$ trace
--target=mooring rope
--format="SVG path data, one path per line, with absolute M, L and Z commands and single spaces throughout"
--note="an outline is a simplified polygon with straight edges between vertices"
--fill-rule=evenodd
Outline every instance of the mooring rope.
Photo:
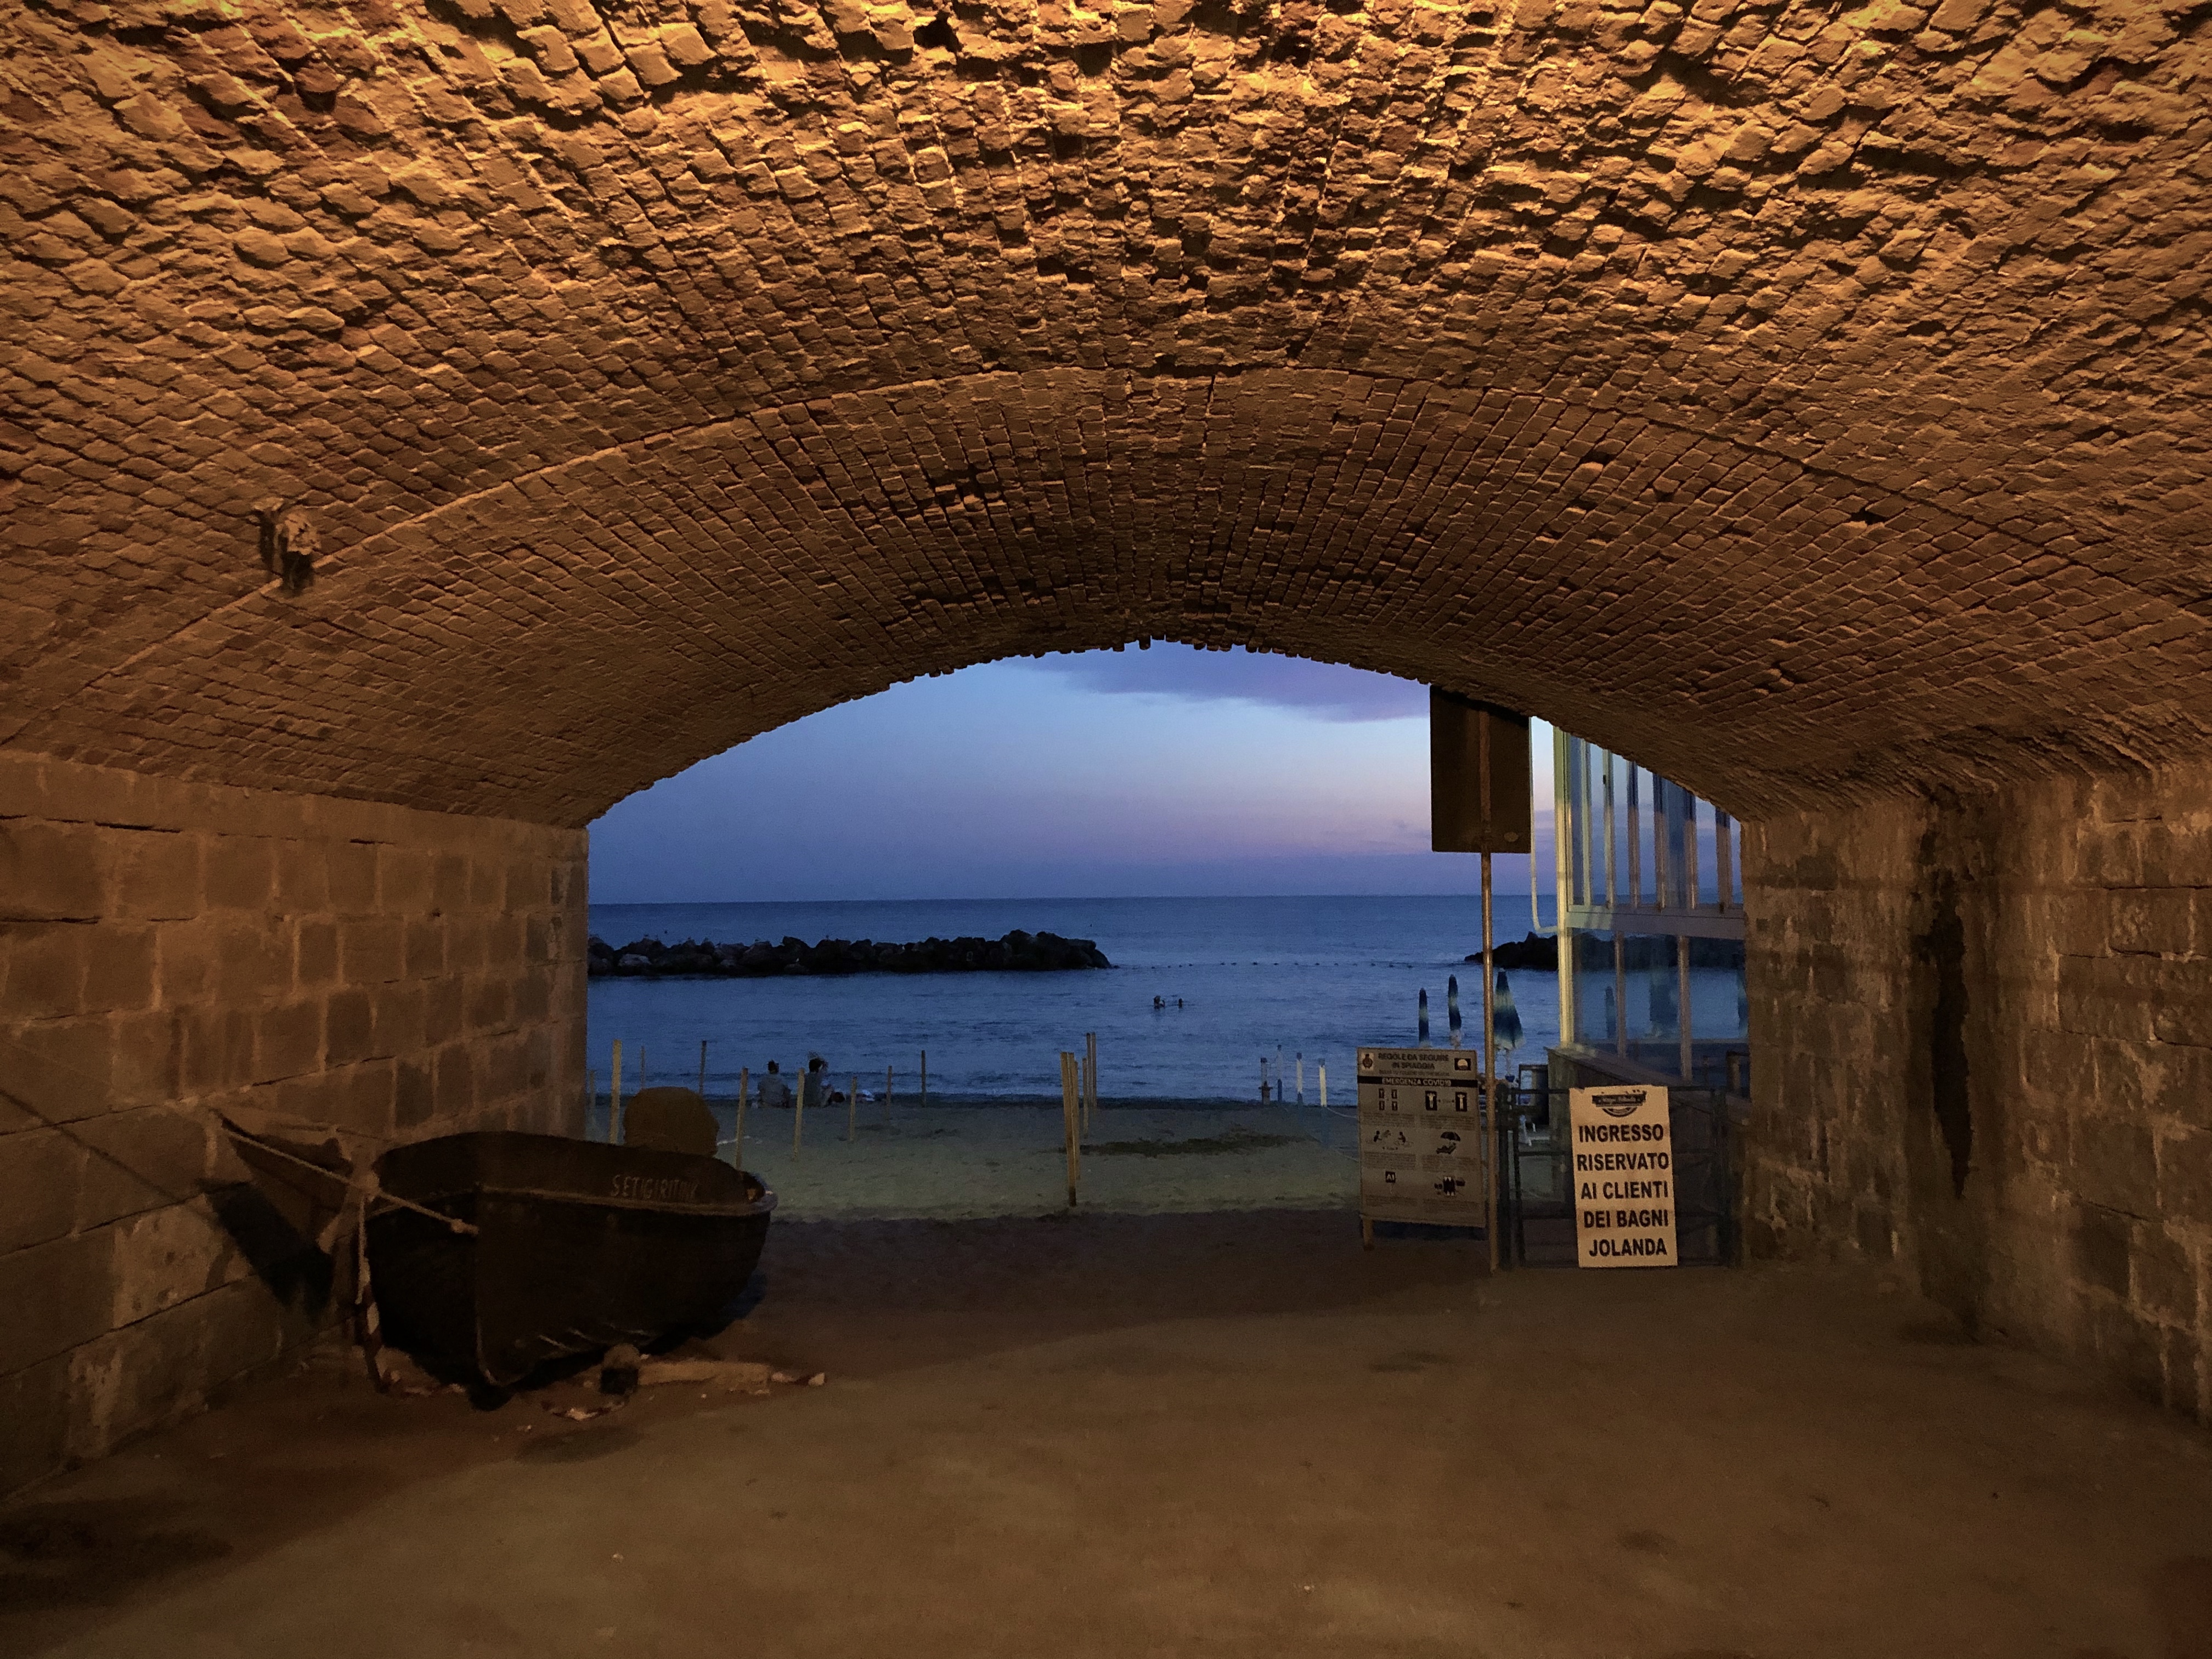
M 365 1201 L 380 1201 L 409 1210 L 442 1222 L 456 1233 L 475 1235 L 481 1231 L 472 1224 L 385 1191 L 374 1179 L 366 1182 L 352 1179 L 338 1171 L 274 1146 L 216 1114 L 216 1117 L 230 1135 L 268 1154 L 294 1163 L 363 1194 Z M 323 1126 L 339 1134 L 335 1126 Z
M 457 1233 L 476 1234 L 480 1231 L 471 1224 L 384 1191 L 374 1177 L 366 1182 L 276 1146 L 244 1129 L 213 1109 L 170 1101 L 157 1103 L 156 1108 L 219 1126 L 229 1134 L 274 1157 L 295 1163 L 371 1200 L 416 1212 L 444 1223 Z M 162 1194 L 173 1202 L 185 1202 L 198 1194 L 171 1193 L 78 1132 L 70 1123 L 55 1119 L 11 1089 L 0 1086 L 0 1096 L 74 1141 Z M 271 1120 L 316 1131 L 339 1139 L 341 1149 L 347 1134 L 391 1144 L 392 1137 L 269 1112 Z M 73 1075 L 105 1091 L 108 1080 L 16 1042 L 10 1044 L 39 1065 Z

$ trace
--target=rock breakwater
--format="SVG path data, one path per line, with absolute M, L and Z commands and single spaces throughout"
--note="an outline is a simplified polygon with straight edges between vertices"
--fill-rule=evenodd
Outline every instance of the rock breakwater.
M 594 936 L 588 940 L 588 973 L 593 976 L 767 976 L 781 975 L 843 975 L 865 972 L 926 973 L 976 971 L 1051 971 L 1109 968 L 1113 965 L 1091 940 L 1015 930 L 997 939 L 968 937 L 900 943 L 826 939 L 812 944 L 793 937 L 743 944 L 688 939 L 673 945 L 645 938 L 618 947 Z

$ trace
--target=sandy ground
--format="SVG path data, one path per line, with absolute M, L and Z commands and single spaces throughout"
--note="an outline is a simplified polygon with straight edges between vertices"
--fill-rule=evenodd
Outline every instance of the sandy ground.
M 1814 1269 L 1519 1273 L 1482 1279 L 1467 1247 L 1407 1241 L 1363 1252 L 1340 1210 L 776 1224 L 758 1307 L 720 1340 L 733 1351 L 829 1371 L 829 1382 L 749 1399 L 659 1389 L 614 1415 L 572 1425 L 521 1401 L 477 1413 L 458 1397 L 380 1398 L 349 1369 L 320 1369 L 256 1387 L 211 1413 L 0 1507 L 0 1653 L 98 1659 L 625 1655 L 957 1659 L 1170 1655 L 1484 1659 L 2199 1659 L 2212 1653 L 2212 1436 L 2037 1358 L 1967 1342 L 1935 1310 L 1869 1277 Z
M 843 1106 L 807 1113 L 798 1154 L 792 1152 L 793 1112 L 748 1112 L 744 1162 L 777 1192 L 780 1214 L 787 1219 L 960 1219 L 1042 1214 L 1067 1207 L 1063 1123 L 1060 1105 L 892 1107 L 861 1103 L 849 1142 Z M 1312 1108 L 1174 1104 L 1142 1107 L 1101 1104 L 1085 1136 L 1079 1179 L 1079 1208 L 1123 1213 L 1352 1206 L 1357 1200 L 1357 1166 L 1352 1121 Z

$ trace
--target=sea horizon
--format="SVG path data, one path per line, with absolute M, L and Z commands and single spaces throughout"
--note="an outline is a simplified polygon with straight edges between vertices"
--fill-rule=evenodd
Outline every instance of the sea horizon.
M 624 1041 L 629 1085 L 641 1043 L 653 1081 L 697 1080 L 703 1042 L 709 1093 L 732 1093 L 741 1067 L 758 1076 L 771 1058 L 793 1072 L 819 1053 L 838 1079 L 875 1091 L 890 1067 L 896 1093 L 918 1096 L 921 1054 L 927 1050 L 933 1097 L 979 1101 L 1056 1097 L 1059 1055 L 1098 1034 L 1102 1094 L 1121 1099 L 1257 1101 L 1264 1064 L 1295 1100 L 1302 1066 L 1308 1101 L 1319 1100 L 1319 1067 L 1328 1066 L 1334 1104 L 1347 1103 L 1357 1048 L 1416 1043 L 1420 992 L 1429 994 L 1431 1041 L 1449 1042 L 1449 987 L 1457 981 L 1467 1045 L 1480 1044 L 1481 968 L 1463 959 L 1480 947 L 1479 896 L 1268 896 L 1265 897 L 725 902 L 592 906 L 592 932 L 617 946 L 637 939 L 871 939 L 884 942 L 969 935 L 996 939 L 1014 927 L 1093 940 L 1115 967 L 1104 969 L 680 978 L 600 977 L 589 984 L 589 1065 L 608 1079 L 613 1040 Z M 1523 1037 L 1499 1062 L 1502 1073 L 1537 1060 L 1557 1038 L 1557 975 L 1547 969 L 1507 972 Z M 1734 976 L 1700 970 L 1693 994 L 1699 1028 L 1715 1031 L 1736 1012 Z M 1519 939 L 1531 928 L 1525 890 L 1517 904 L 1493 902 L 1495 940 Z M 1629 1016 L 1642 1022 L 1651 1011 L 1641 975 L 1632 975 Z
M 790 907 L 814 908 L 982 904 L 1086 904 L 1236 902 L 1320 902 L 1363 900 L 1480 900 L 1479 892 L 1342 892 L 1320 893 L 1249 894 L 1217 893 L 1121 895 L 1060 895 L 1041 894 L 988 895 L 955 897 L 590 900 L 587 907 L 593 912 Z M 1509 901 L 1526 909 L 1530 896 L 1527 888 L 1493 891 L 1493 912 L 1501 912 Z M 1539 888 L 1536 897 L 1547 910 L 1553 907 L 1554 892 Z

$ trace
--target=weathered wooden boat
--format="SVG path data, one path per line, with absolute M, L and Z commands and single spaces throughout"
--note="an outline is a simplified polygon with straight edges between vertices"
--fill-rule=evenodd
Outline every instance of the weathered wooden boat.
M 367 1222 L 368 1254 L 384 1339 L 447 1376 L 510 1387 L 547 1362 L 627 1342 L 639 1344 L 722 1323 L 757 1266 L 775 1200 L 759 1179 L 710 1157 L 517 1132 L 471 1132 L 393 1147 L 376 1163 L 382 1193 L 422 1207 L 386 1209 Z

